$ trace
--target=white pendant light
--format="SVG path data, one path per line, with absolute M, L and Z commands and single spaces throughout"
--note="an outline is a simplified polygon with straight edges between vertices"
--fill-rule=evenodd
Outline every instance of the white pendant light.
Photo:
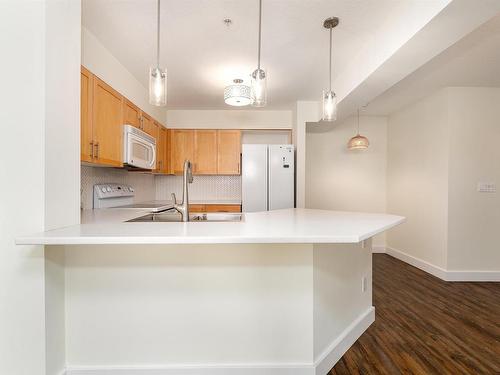
M 225 87 L 224 94 L 224 100 L 226 104 L 233 106 L 244 106 L 248 105 L 252 103 L 251 94 L 251 88 L 248 86 L 243 84 L 243 79 L 233 79 L 234 84 Z
M 360 135 L 359 126 L 360 128 L 360 112 L 358 108 L 357 115 L 357 135 L 355 136 L 350 139 L 347 146 L 349 150 L 363 150 L 368 148 L 370 143 L 367 137 Z
M 323 24 L 325 28 L 329 29 L 330 33 L 329 75 L 329 90 L 323 90 L 323 94 L 322 98 L 323 108 L 322 121 L 335 121 L 337 117 L 337 98 L 335 93 L 332 89 L 332 34 L 333 30 L 339 23 L 339 18 L 336 17 L 332 17 L 325 20 Z
M 157 58 L 156 65 L 150 67 L 149 74 L 149 100 L 150 104 L 157 106 L 165 106 L 167 101 L 167 70 L 160 67 L 160 0 L 157 0 Z
M 266 105 L 267 101 L 267 80 L 266 73 L 261 67 L 261 31 L 262 9 L 262 0 L 259 0 L 259 21 L 258 44 L 258 65 L 256 70 L 252 73 L 251 78 L 251 87 L 252 105 L 256 107 L 262 107 Z

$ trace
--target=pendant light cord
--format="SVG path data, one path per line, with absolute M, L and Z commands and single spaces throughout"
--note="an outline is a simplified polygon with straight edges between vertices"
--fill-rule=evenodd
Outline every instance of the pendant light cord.
M 360 133 L 360 111 L 358 107 L 357 114 L 357 135 L 361 134 Z
M 160 0 L 157 0 L 157 68 L 161 67 L 160 66 Z
M 329 82 L 330 86 L 329 87 L 329 91 L 333 90 L 332 89 L 332 34 L 333 28 L 330 28 L 330 47 L 329 66 Z
M 258 73 L 260 76 L 260 70 L 261 52 L 261 27 L 262 9 L 262 0 L 259 0 L 259 24 L 258 43 L 258 69 L 259 73 Z

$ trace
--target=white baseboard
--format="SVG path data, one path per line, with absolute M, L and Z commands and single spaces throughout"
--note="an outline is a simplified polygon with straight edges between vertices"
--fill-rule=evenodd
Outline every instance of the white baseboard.
M 375 320 L 375 309 L 373 306 L 361 315 L 346 328 L 337 339 L 335 339 L 315 360 L 315 375 L 326 375 L 340 359 L 345 353 L 368 328 Z
M 66 375 L 314 375 L 314 369 L 312 365 L 303 364 L 291 365 L 276 365 L 272 364 L 268 365 L 262 364 L 221 365 L 194 365 L 150 366 L 146 365 L 130 366 L 68 366 Z
M 479 282 L 500 282 L 500 271 L 447 271 L 446 277 L 446 281 Z
M 378 245 L 376 246 L 372 246 L 372 253 L 386 253 L 386 248 L 387 247 Z
M 375 308 L 371 307 L 349 325 L 317 358 L 314 363 L 284 364 L 246 364 L 232 365 L 224 364 L 202 365 L 159 365 L 115 366 L 68 366 L 65 375 L 326 375 L 342 356 L 375 320 Z
M 446 280 L 446 270 L 442 268 L 420 259 L 412 256 L 401 251 L 390 247 L 386 247 L 386 253 L 393 257 L 398 259 L 411 265 L 433 275 L 443 280 Z
M 479 271 L 471 270 L 457 271 L 447 270 L 415 257 L 393 248 L 387 246 L 386 253 L 394 257 L 411 265 L 435 276 L 445 281 L 470 282 L 486 282 L 484 281 L 496 282 L 500 282 L 500 271 Z

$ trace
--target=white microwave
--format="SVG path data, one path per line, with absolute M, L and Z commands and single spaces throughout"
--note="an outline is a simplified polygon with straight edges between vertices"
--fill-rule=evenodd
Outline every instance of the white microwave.
M 156 142 L 155 138 L 131 125 L 123 125 L 124 132 L 123 137 L 124 141 L 124 145 L 123 149 L 124 153 L 123 162 L 125 166 L 143 169 L 154 169 L 156 161 Z

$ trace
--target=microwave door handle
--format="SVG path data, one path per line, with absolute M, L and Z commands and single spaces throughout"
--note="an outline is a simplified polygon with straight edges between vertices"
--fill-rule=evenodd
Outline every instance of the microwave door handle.
M 154 145 L 150 145 L 152 152 L 153 155 L 152 160 L 150 164 L 150 168 L 152 169 L 156 169 L 154 168 L 156 161 L 156 146 Z

